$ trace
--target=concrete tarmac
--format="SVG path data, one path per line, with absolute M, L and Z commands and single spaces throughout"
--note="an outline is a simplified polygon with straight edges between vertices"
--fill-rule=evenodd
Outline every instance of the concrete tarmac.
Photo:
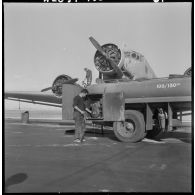
M 5 147 L 4 157 L 5 183 L 5 188 L 6 192 L 20 193 L 27 192 L 109 192 L 192 192 L 192 160 L 191 133 L 188 131 L 177 131 L 169 133 L 157 141 L 146 139 L 137 143 L 127 143 L 119 142 L 115 137 L 113 131 L 105 128 L 103 136 L 98 129 L 88 127 L 88 131 L 86 134 L 86 142 L 80 143 L 73 143 L 74 135 L 74 126 L 69 126 L 49 124 L 23 124 L 9 121 L 5 123 L 4 133 Z

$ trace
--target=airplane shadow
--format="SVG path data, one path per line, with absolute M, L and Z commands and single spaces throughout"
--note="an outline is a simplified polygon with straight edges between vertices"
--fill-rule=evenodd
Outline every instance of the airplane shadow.
M 27 179 L 28 178 L 27 174 L 23 173 L 18 173 L 16 174 L 11 176 L 6 179 L 5 184 L 5 192 L 8 192 L 8 187 L 12 186 L 13 185 L 21 183 Z

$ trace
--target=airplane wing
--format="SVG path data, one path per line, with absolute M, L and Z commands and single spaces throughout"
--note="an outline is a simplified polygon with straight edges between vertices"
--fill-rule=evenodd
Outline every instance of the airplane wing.
M 69 84 L 74 85 L 79 87 L 79 89 L 82 88 L 79 84 L 76 84 L 77 80 L 78 82 L 78 78 L 76 78 L 72 79 L 72 78 L 66 75 L 59 75 L 54 81 L 52 87 L 48 87 L 44 89 L 41 90 L 41 92 L 23 91 L 6 91 L 4 94 L 4 99 L 8 99 L 9 100 L 23 102 L 37 104 L 51 106 L 58 107 L 62 107 L 62 85 L 65 84 Z M 49 92 L 44 93 L 42 92 L 52 90 L 53 93 L 47 93 Z
M 4 93 L 4 98 L 9 100 L 16 101 L 31 103 L 45 105 L 57 107 L 62 107 L 62 99 L 57 97 L 53 94 L 38 92 L 21 92 L 15 91 L 17 92 L 11 91 L 9 91 Z

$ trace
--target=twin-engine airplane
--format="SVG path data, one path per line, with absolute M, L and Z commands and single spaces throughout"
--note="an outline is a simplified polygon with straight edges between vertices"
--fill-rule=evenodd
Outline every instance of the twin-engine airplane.
M 106 44 L 102 46 L 92 37 L 89 37 L 90 40 L 97 50 L 94 59 L 95 66 L 100 74 L 99 79 L 96 80 L 100 82 L 101 81 L 106 83 L 111 82 L 115 82 L 116 79 L 121 81 L 140 80 L 156 78 L 155 74 L 146 60 L 143 55 L 139 53 L 134 51 L 126 50 L 121 51 L 115 44 Z M 58 107 L 62 107 L 62 84 L 68 84 L 79 85 L 75 83 L 79 80 L 75 77 L 74 79 L 67 75 L 63 74 L 58 76 L 53 82 L 52 86 L 41 90 L 41 92 L 35 92 L 9 91 L 5 92 L 5 98 L 10 100 L 31 103 L 52 106 Z M 52 90 L 52 94 L 42 93 L 49 90 Z
M 111 43 L 105 44 L 101 46 L 93 37 L 89 37 L 90 41 L 97 50 L 94 57 L 94 63 L 96 68 L 99 72 L 99 78 L 96 79 L 96 83 L 85 87 L 88 89 L 89 93 L 88 97 L 93 105 L 92 110 L 96 108 L 97 114 L 88 119 L 94 123 L 98 123 L 113 126 L 114 131 L 117 138 L 122 141 L 135 142 L 144 138 L 147 134 L 151 137 L 158 135 L 162 129 L 157 123 L 154 123 L 154 118 L 155 112 L 158 108 L 162 108 L 168 112 L 168 127 L 170 130 L 173 126 L 178 114 L 181 116 L 183 111 L 191 111 L 191 67 L 182 75 L 170 75 L 166 78 L 157 78 L 154 72 L 143 55 L 137 52 L 127 49 L 121 49 L 116 45 Z M 5 98 L 11 100 L 46 105 L 51 106 L 62 107 L 62 119 L 72 119 L 72 114 L 73 110 L 71 103 L 74 95 L 80 91 L 84 87 L 76 83 L 79 80 L 66 75 L 59 75 L 54 81 L 51 87 L 46 88 L 37 93 L 33 92 L 5 92 Z M 42 92 L 50 90 L 54 93 L 52 94 L 44 93 Z

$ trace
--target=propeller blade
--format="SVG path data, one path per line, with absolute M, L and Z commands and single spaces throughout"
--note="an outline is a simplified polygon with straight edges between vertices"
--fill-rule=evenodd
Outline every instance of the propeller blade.
M 92 37 L 89 37 L 89 39 L 94 46 L 102 55 L 106 56 L 106 54 L 99 43 Z
M 53 89 L 51 88 L 53 87 L 47 87 L 49 88 L 45 88 L 40 91 L 43 92 Z
M 106 59 L 109 61 L 109 62 L 113 69 L 119 77 L 122 77 L 123 75 L 123 73 L 119 67 L 118 69 L 118 66 L 109 58 Z

